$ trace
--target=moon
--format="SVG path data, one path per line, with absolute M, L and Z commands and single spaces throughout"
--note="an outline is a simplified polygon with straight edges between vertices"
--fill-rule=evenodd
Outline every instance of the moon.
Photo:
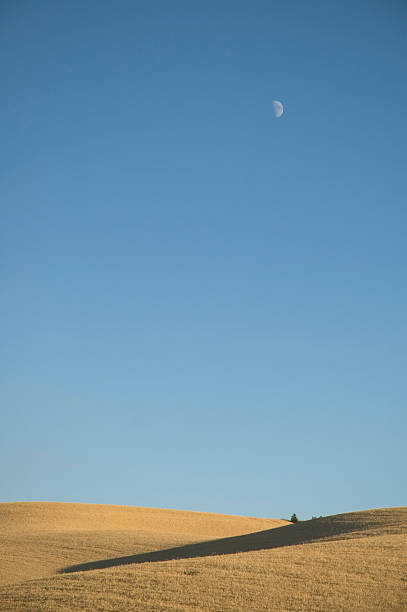
M 274 100 L 273 103 L 273 108 L 276 119 L 277 118 L 281 117 L 284 111 L 284 108 L 282 103 L 276 100 Z

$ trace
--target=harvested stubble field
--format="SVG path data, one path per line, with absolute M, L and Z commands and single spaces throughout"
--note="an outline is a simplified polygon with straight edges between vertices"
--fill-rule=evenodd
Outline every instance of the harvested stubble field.
M 0 509 L 0 610 L 55 611 L 182 611 L 186 610 L 219 611 L 357 611 L 407 611 L 407 508 L 372 510 L 332 516 L 294 524 L 279 520 L 167 510 L 85 504 L 45 503 L 2 503 Z

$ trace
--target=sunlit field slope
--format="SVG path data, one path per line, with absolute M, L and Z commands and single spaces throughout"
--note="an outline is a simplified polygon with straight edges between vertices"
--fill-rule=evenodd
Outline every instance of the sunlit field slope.
M 286 521 L 181 511 L 83 504 L 35 503 L 0 504 L 0 610 L 71 611 L 163 610 L 242 611 L 256 610 L 301 611 L 407 611 L 407 508 L 382 509 L 331 516 L 292 525 Z
M 0 585 L 54 575 L 69 565 L 101 559 L 119 557 L 164 549 L 185 544 L 248 533 L 280 526 L 288 523 L 282 520 L 264 519 L 171 510 L 88 504 L 52 503 L 4 503 L 0 505 Z

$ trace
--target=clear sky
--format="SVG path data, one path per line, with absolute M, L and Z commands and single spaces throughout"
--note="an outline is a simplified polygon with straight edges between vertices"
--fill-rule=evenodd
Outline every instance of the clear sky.
M 399 0 L 266 0 L 1 1 L 0 6 L 0 55 L 1 359 L 0 501 L 34 500 L 75 501 L 161 507 L 275 517 L 321 515 L 406 503 L 406 316 L 407 7 Z M 279 120 L 273 114 L 273 99 L 282 101 L 285 111 Z

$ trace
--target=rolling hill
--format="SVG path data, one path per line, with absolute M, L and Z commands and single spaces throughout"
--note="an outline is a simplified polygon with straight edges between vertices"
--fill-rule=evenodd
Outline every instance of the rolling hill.
M 407 609 L 407 508 L 391 508 L 343 514 L 292 524 L 288 521 L 171 510 L 86 504 L 25 502 L 0 504 L 0 610 L 68 611 L 161 610 L 223 610 L 367 611 Z

